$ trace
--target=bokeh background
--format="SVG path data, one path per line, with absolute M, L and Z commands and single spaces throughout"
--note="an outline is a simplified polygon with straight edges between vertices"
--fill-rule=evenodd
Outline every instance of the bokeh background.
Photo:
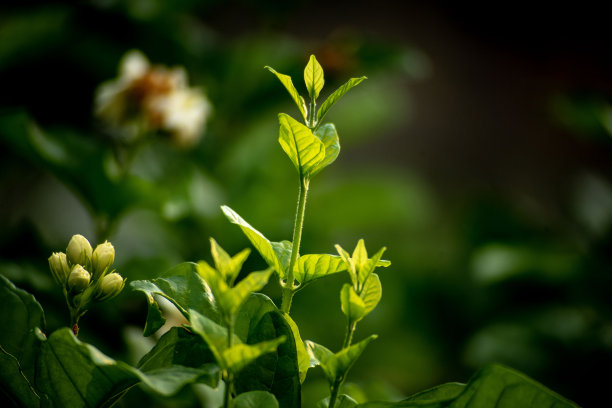
M 487 362 L 501 362 L 522 371 L 583 406 L 597 406 L 606 399 L 607 369 L 612 364 L 612 61 L 608 15 L 593 2 L 555 7 L 519 2 L 480 6 L 441 1 L 374 2 L 93 0 L 89 1 L 3 1 L 0 7 L 0 272 L 35 295 L 46 311 L 48 332 L 68 324 L 67 311 L 47 269 L 50 252 L 64 250 L 72 234 L 83 234 L 94 244 L 107 237 L 117 248 L 116 269 L 130 280 L 155 277 L 177 263 L 209 258 L 209 236 L 215 237 L 231 254 L 250 245 L 237 228 L 225 221 L 218 206 L 228 204 L 272 240 L 290 239 L 297 192 L 295 172 L 278 144 L 277 112 L 299 115 L 284 88 L 263 66 L 291 75 L 303 95 L 302 72 L 310 54 L 315 54 L 326 72 L 325 96 L 350 77 L 367 75 L 369 79 L 347 94 L 326 118 L 337 126 L 343 148 L 338 161 L 312 180 L 301 252 L 334 252 L 334 243 L 351 249 L 361 237 L 372 253 L 384 245 L 393 266 L 380 272 L 384 296 L 378 308 L 358 327 L 357 339 L 376 332 L 380 335 L 352 370 L 347 387 L 358 399 L 399 398 L 446 381 L 463 381 Z M 179 149 L 160 135 L 141 144 L 125 177 L 117 178 L 109 168 L 113 141 L 92 114 L 95 89 L 103 82 L 116 77 L 120 58 L 130 49 L 140 49 L 153 63 L 185 67 L 191 85 L 204 89 L 213 107 L 201 140 L 193 149 Z M 144 298 L 126 289 L 118 298 L 92 309 L 82 320 L 81 338 L 115 357 L 134 363 L 150 343 L 140 335 L 146 311 Z M 296 296 L 292 312 L 303 336 L 336 350 L 341 344 L 345 324 L 339 306 L 339 289 L 347 277 L 340 275 L 312 285 Z M 206 406 L 208 398 L 202 389 L 186 389 L 177 397 L 159 400 L 133 389 L 123 402 L 175 407 Z M 310 407 L 327 392 L 321 371 L 312 370 L 304 388 L 304 406 Z M 253 253 L 245 269 L 263 268 L 263 261 Z M 276 300 L 280 290 L 271 283 L 265 291 Z

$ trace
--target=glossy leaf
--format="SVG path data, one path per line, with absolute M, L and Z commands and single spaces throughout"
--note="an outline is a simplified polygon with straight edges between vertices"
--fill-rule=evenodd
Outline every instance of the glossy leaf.
M 363 352 L 366 346 L 373 340 L 377 338 L 377 335 L 371 335 L 365 339 L 347 348 L 341 350 L 335 354 L 323 346 L 310 341 L 305 342 L 308 350 L 314 360 L 316 360 L 322 368 L 330 384 L 333 384 L 336 378 L 344 378 L 357 359 Z
M 173 327 L 168 332 L 164 333 L 152 349 L 139 360 L 137 367 L 142 371 L 150 371 L 155 369 L 178 365 L 196 368 L 208 363 L 216 363 L 215 358 L 208 346 L 200 336 L 190 332 L 184 328 L 180 327 Z
M 301 177 L 309 177 L 311 174 L 325 158 L 325 147 L 322 141 L 317 137 L 313 133 L 308 127 L 300 123 L 288 115 L 280 112 L 279 117 L 280 128 L 279 137 L 279 142 L 281 146 L 294 165 Z
M 298 259 L 294 273 L 294 277 L 302 286 L 315 280 L 332 274 L 346 270 L 347 266 L 341 257 L 327 254 L 308 254 L 300 257 Z
M 161 296 L 171 301 L 185 317 L 189 318 L 188 310 L 193 309 L 215 320 L 220 319 L 210 299 L 206 294 L 206 284 L 197 272 L 197 265 L 193 263 L 182 263 L 171 269 L 158 278 L 151 280 L 132 281 L 130 284 L 134 290 L 143 292 L 147 298 L 148 306 L 148 312 L 143 335 L 148 336 L 156 332 L 166 322 L 162 314 L 159 305 L 154 296 Z
M 237 344 L 228 349 L 223 352 L 224 365 L 233 372 L 237 373 L 256 359 L 264 354 L 271 353 L 275 351 L 280 344 L 286 341 L 286 336 L 282 336 L 275 339 L 254 344 Z
M 300 335 L 298 326 L 297 325 L 290 316 L 289 314 L 283 314 L 283 316 L 289 325 L 295 342 L 298 364 L 300 380 L 300 384 L 304 382 L 308 370 L 311 366 L 311 360 L 305 345 Z
M 271 299 L 266 295 L 259 293 L 251 293 L 245 302 L 243 303 L 236 316 L 234 324 L 234 333 L 240 338 L 243 343 L 248 343 L 249 336 L 252 336 L 255 331 L 257 326 L 261 320 L 267 313 L 278 310 Z M 271 338 L 279 337 L 277 335 Z
M 334 408 L 352 408 L 357 407 L 357 403 L 350 395 L 342 394 L 337 397 Z M 317 403 L 317 408 L 329 408 L 329 401 L 330 397 L 327 397 Z
M 347 317 L 350 322 L 356 322 L 362 319 L 365 315 L 365 310 L 366 306 L 364 302 L 360 297 L 355 291 L 352 285 L 348 284 L 344 284 L 342 288 L 340 297 L 341 299 L 341 307 L 342 311 Z
M 507 407 L 536 408 L 544 407 L 567 408 L 579 408 L 576 404 L 568 400 L 521 373 L 507 367 L 499 365 L 490 365 L 480 370 L 472 377 L 467 385 L 456 383 L 444 384 L 419 393 L 404 400 L 396 402 L 369 402 L 357 406 L 361 408 L 379 408 L 396 407 L 443 408 L 447 407 L 458 408 Z
M 386 267 L 390 265 L 390 261 L 381 262 L 381 258 L 386 249 L 387 248 L 383 247 L 371 258 L 366 260 L 358 270 L 358 279 L 360 283 L 360 288 L 362 290 L 370 275 L 372 274 L 376 267 L 381 266 Z
M 192 331 L 201 336 L 208 346 L 220 367 L 223 369 L 229 368 L 225 365 L 224 353 L 228 348 L 228 333 L 227 328 L 218 324 L 205 316 L 190 308 L 189 312 L 190 316 L 190 327 Z M 242 342 L 239 337 L 233 334 L 232 339 L 232 344 L 241 344 Z
M 373 272 L 376 267 L 387 267 L 391 265 L 390 261 L 380 259 L 386 248 L 384 247 L 379 250 L 372 258 L 368 258 L 367 251 L 363 239 L 360 239 L 352 255 L 351 255 L 339 245 L 334 246 L 345 263 L 354 286 L 358 293 L 362 293 L 363 287 L 369 276 Z
M 281 243 L 272 243 L 243 219 L 234 211 L 229 206 L 222 206 L 221 208 L 225 215 L 231 223 L 238 225 L 249 240 L 269 266 L 273 268 L 279 275 L 282 280 L 285 276 L 285 271 L 288 265 L 281 262 L 281 259 L 288 259 L 288 257 L 281 257 L 277 256 L 277 251 L 284 255 L 287 246 Z
M 274 270 L 270 268 L 266 270 L 257 272 L 252 272 L 243 279 L 230 291 L 232 295 L 234 304 L 233 305 L 235 311 L 237 311 L 238 307 L 245 301 L 251 292 L 261 290 L 267 283 L 273 271 Z
M 235 387 L 238 393 L 255 390 L 269 391 L 275 395 L 281 407 L 292 407 L 299 406 L 301 391 L 298 361 L 298 353 L 292 330 L 285 315 L 281 313 L 274 306 L 274 310 L 264 314 L 260 317 L 256 314 L 250 325 L 247 342 L 251 344 L 255 344 L 282 336 L 288 339 L 279 345 L 276 351 L 263 355 L 247 366 L 236 376 Z M 260 300 L 255 301 L 253 295 L 245 304 L 262 304 Z M 241 319 L 244 307 L 237 318 Z M 262 303 L 267 310 L 266 303 Z
M 345 94 L 352 88 L 360 83 L 368 77 L 363 76 L 359 78 L 352 78 L 350 79 L 331 94 L 320 107 L 317 113 L 317 122 L 320 123 L 324 118 L 333 105 Z
M 314 133 L 321 141 L 325 148 L 325 158 L 311 171 L 311 176 L 315 175 L 335 161 L 340 152 L 340 144 L 338 135 L 335 126 L 330 123 L 318 127 Z
M 316 59 L 315 55 L 311 55 L 308 63 L 304 71 L 304 79 L 310 98 L 314 100 L 317 98 L 324 85 L 324 73 L 323 69 L 320 64 Z
M 64 407 L 109 407 L 134 385 L 141 383 L 150 391 L 165 396 L 173 395 L 186 385 L 195 382 L 203 382 L 213 387 L 217 386 L 218 370 L 215 365 L 209 365 L 199 368 L 172 366 L 152 370 L 145 373 L 122 362 L 113 360 L 94 347 L 78 340 L 69 328 L 64 328 L 53 333 L 43 344 L 37 368 L 37 383 L 42 391 L 48 396 L 55 406 Z
M 303 98 L 299 94 L 292 81 L 291 77 L 288 75 L 282 74 L 270 67 L 264 67 L 274 74 L 285 87 L 298 107 L 303 118 L 306 123 L 307 119 L 307 111 L 305 102 Z
M 376 273 L 372 273 L 364 285 L 361 294 L 358 296 L 362 299 L 364 306 L 364 316 L 369 314 L 377 305 L 381 299 L 382 295 L 382 288 L 379 277 Z
M 249 392 L 243 393 L 237 396 L 232 402 L 234 408 L 279 408 L 279 404 L 274 395 L 266 391 L 251 391 Z
M 38 406 L 40 402 L 40 396 L 34 386 L 36 366 L 36 359 L 40 350 L 40 339 L 45 337 L 40 330 L 45 327 L 44 313 L 40 305 L 32 295 L 16 287 L 7 279 L 0 274 L 0 320 L 4 329 L 0 331 L 0 379 L 1 389 L 16 406 Z

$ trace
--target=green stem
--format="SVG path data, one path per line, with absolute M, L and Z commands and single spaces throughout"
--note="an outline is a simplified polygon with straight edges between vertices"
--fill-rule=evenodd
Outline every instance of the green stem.
M 224 401 L 223 406 L 225 408 L 231 408 L 232 403 L 231 400 L 231 393 L 233 385 L 233 377 L 232 373 L 227 369 L 224 377 L 225 381 Z M 227 345 L 228 349 L 232 347 L 233 327 L 233 319 L 229 319 L 227 322 L 228 334 L 227 341 Z
M 314 98 L 311 98 L 310 105 L 309 114 L 309 118 L 308 123 L 305 124 L 311 129 L 314 129 L 316 125 L 315 120 L 316 114 L 315 109 L 316 111 L 316 102 Z
M 353 337 L 356 327 L 356 322 L 349 322 L 347 326 L 347 330 L 344 341 L 343 345 L 343 349 L 348 347 L 351 345 Z
M 306 202 L 309 186 L 309 178 L 301 176 L 298 193 L 298 203 L 294 227 L 292 245 L 292 249 L 289 267 L 287 274 L 287 280 L 283 286 L 281 310 L 285 313 L 289 314 L 293 296 L 295 292 L 294 283 L 294 269 L 298 258 L 305 213 Z
M 334 383 L 331 387 L 331 391 L 330 398 L 328 406 L 328 408 L 334 408 L 338 394 L 342 384 L 343 380 L 341 377 L 337 377 Z

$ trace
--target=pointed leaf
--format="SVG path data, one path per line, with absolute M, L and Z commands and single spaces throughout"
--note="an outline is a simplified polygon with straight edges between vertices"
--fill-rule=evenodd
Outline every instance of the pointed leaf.
M 365 309 L 366 307 L 363 300 L 360 297 L 355 291 L 352 285 L 345 283 L 341 291 L 341 306 L 342 312 L 346 315 L 350 323 L 356 322 L 362 319 L 365 315 Z
M 45 327 L 44 313 L 41 306 L 31 294 L 14 286 L 8 279 L 0 274 L 0 320 L 4 329 L 0 331 L 0 382 L 2 391 L 7 393 L 16 404 L 23 406 L 38 406 L 40 402 L 40 397 L 34 387 L 36 365 L 36 361 L 40 348 L 40 338 L 44 336 L 40 329 Z
M 247 344 L 254 344 L 284 336 L 288 339 L 279 345 L 276 351 L 261 356 L 242 370 L 235 379 L 235 388 L 238 393 L 255 390 L 261 390 L 268 391 L 274 394 L 282 407 L 290 407 L 299 406 L 301 392 L 298 361 L 298 353 L 292 330 L 285 315 L 275 309 L 262 315 L 250 313 L 254 318 L 249 325 Z M 256 306 L 261 303 L 261 299 L 255 300 L 252 295 L 245 303 L 238 316 L 237 322 L 243 318 L 243 313 L 248 313 L 246 306 Z M 267 309 L 272 302 L 268 299 L 263 305 Z M 237 327 L 245 325 L 237 323 Z M 264 294 L 258 296 L 267 298 Z
M 308 63 L 304 71 L 304 78 L 307 90 L 308 90 L 310 98 L 314 100 L 318 97 L 320 92 L 324 85 L 324 73 L 322 67 L 316 59 L 314 55 L 311 55 Z
M 297 355 L 298 364 L 300 379 L 300 383 L 304 382 L 308 370 L 311 366 L 311 360 L 305 345 L 300 335 L 298 326 L 297 325 L 290 316 L 289 314 L 283 314 L 283 316 L 289 325 L 295 342 Z
M 381 262 L 380 259 L 385 251 L 387 247 L 383 247 L 371 258 L 366 260 L 358 270 L 358 279 L 360 283 L 361 290 L 363 290 L 363 286 L 375 269 L 376 267 L 381 266 L 386 267 L 392 264 L 388 261 Z
M 303 117 L 305 122 L 307 121 L 306 105 L 303 98 L 299 94 L 292 81 L 291 77 L 287 75 L 278 72 L 272 68 L 268 66 L 264 67 L 274 74 L 285 87 L 298 107 Z
M 269 266 L 273 268 L 279 275 L 282 280 L 285 276 L 285 271 L 287 266 L 283 264 L 277 255 L 277 251 L 282 250 L 284 246 L 280 243 L 272 243 L 243 219 L 234 211 L 229 206 L 222 206 L 221 208 L 225 215 L 231 223 L 238 225 L 249 240 Z
M 122 362 L 113 360 L 94 347 L 78 340 L 69 328 L 63 328 L 53 333 L 43 344 L 37 367 L 37 383 L 42 390 L 57 407 L 109 407 L 133 386 L 140 382 L 151 391 L 164 396 L 174 395 L 185 385 L 196 382 L 203 382 L 213 387 L 217 385 L 219 375 L 217 365 L 206 365 L 200 368 L 177 366 L 156 369 L 145 373 Z
M 281 146 L 294 165 L 300 176 L 308 177 L 317 166 L 321 162 L 325 159 L 325 148 L 323 142 L 317 137 L 313 133 L 309 128 L 295 120 L 290 116 L 280 112 L 279 117 L 280 128 L 279 137 L 279 142 Z
M 358 286 L 357 270 L 355 263 L 348 252 L 341 247 L 340 245 L 336 244 L 335 247 L 342 259 L 345 263 L 349 273 L 352 282 L 354 286 Z
M 277 347 L 288 339 L 284 336 L 272 340 L 250 345 L 248 344 L 237 344 L 228 349 L 223 352 L 223 357 L 226 367 L 235 373 L 238 373 L 246 366 L 262 355 L 276 351 Z
M 364 286 L 360 295 L 359 295 L 363 302 L 364 306 L 364 316 L 370 313 L 377 305 L 381 299 L 382 295 L 382 288 L 379 276 L 373 272 L 369 277 Z
M 212 238 L 210 238 L 211 244 L 211 253 L 214 259 L 215 267 L 223 276 L 228 284 L 232 284 L 238 275 L 243 265 L 250 253 L 250 249 L 246 249 L 240 252 L 233 257 L 232 257 Z
M 274 395 L 266 391 L 251 391 L 249 392 L 243 393 L 237 396 L 232 402 L 233 408 L 279 408 L 279 404 Z
M 338 135 L 335 126 L 330 123 L 321 126 L 313 133 L 322 141 L 325 148 L 325 158 L 311 171 L 311 176 L 315 175 L 335 161 L 340 152 L 340 144 Z
M 344 84 L 331 94 L 327 99 L 321 106 L 317 113 L 317 122 L 320 123 L 334 104 L 346 93 L 352 88 L 360 83 L 368 77 L 363 76 L 359 78 L 351 78 Z
M 378 337 L 377 335 L 371 335 L 363 340 L 347 348 L 343 349 L 335 355 L 337 362 L 337 376 L 347 377 L 345 376 L 358 358 L 363 352 L 366 347 L 370 342 Z
M 298 260 L 294 274 L 295 279 L 303 286 L 317 279 L 339 272 L 346 270 L 347 266 L 341 257 L 327 254 L 308 254 L 300 257 Z
M 224 353 L 228 346 L 228 333 L 227 328 L 220 325 L 194 310 L 190 308 L 189 312 L 190 316 L 190 329 L 204 339 L 219 365 L 223 369 L 227 369 L 224 358 Z M 232 337 L 232 344 L 241 344 L 241 340 L 234 334 Z
M 193 263 L 182 263 L 164 273 L 161 277 L 151 280 L 132 281 L 130 285 L 134 290 L 144 292 L 149 306 L 144 332 L 144 336 L 148 336 L 156 332 L 165 323 L 165 319 L 162 315 L 154 295 L 162 296 L 171 301 L 185 317 L 189 319 L 188 310 L 193 309 L 217 321 L 219 317 L 210 299 L 206 294 L 206 284 L 197 271 L 197 265 Z
M 337 358 L 332 351 L 321 345 L 309 340 L 304 342 L 311 358 L 311 363 L 313 366 L 320 365 L 323 370 L 330 385 L 334 383 L 338 370 L 338 365 Z
M 355 264 L 356 268 L 359 272 L 359 278 L 362 274 L 361 271 L 368 260 L 368 256 L 364 241 L 363 239 L 360 239 L 357 244 L 354 250 L 352 255 L 352 259 Z
M 252 292 L 260 290 L 266 285 L 274 269 L 269 268 L 268 270 L 257 272 L 252 272 L 239 282 L 234 288 L 230 289 L 229 294 L 231 297 L 231 308 L 228 313 L 233 316 L 242 304 Z
M 147 372 L 155 369 L 169 367 L 175 365 L 179 365 L 196 368 L 208 363 L 215 363 L 216 361 L 209 347 L 199 335 L 192 333 L 181 327 L 173 327 L 168 332 L 164 333 L 152 349 L 142 357 L 137 366 L 142 371 Z

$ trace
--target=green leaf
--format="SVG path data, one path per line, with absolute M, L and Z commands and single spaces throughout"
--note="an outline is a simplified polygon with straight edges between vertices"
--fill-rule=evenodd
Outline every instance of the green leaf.
M 281 113 L 279 115 L 280 130 L 279 135 L 279 142 L 281 146 L 294 165 L 301 177 L 309 177 L 311 174 L 325 158 L 325 147 L 322 141 L 306 126 L 300 123 L 288 115 Z
M 0 321 L 4 329 L 0 331 L 0 382 L 2 391 L 8 393 L 7 397 L 17 406 L 38 406 L 40 402 L 40 397 L 34 386 L 36 363 L 36 359 L 40 350 L 40 340 L 44 335 L 40 329 L 45 327 L 44 313 L 41 306 L 32 295 L 15 287 L 5 276 L 0 275 Z
M 307 121 L 307 111 L 305 102 L 303 98 L 299 94 L 292 81 L 291 77 L 287 75 L 279 73 L 272 68 L 268 66 L 265 67 L 267 69 L 275 75 L 285 87 L 298 107 L 303 117 L 305 122 Z
M 341 86 L 329 96 L 319 109 L 317 113 L 317 122 L 320 123 L 334 104 L 346 93 L 352 88 L 360 83 L 368 77 L 363 76 L 359 78 L 353 78 L 349 79 L 346 83 Z
M 305 284 L 309 283 L 317 279 L 339 272 L 346 270 L 347 266 L 341 257 L 327 254 L 308 254 L 300 257 L 298 259 L 294 273 L 294 278 L 301 284 L 300 288 L 303 288 Z
M 304 71 L 304 78 L 307 90 L 308 90 L 310 98 L 315 101 L 318 96 L 320 92 L 324 85 L 324 73 L 322 67 L 316 59 L 314 55 L 311 55 L 308 63 Z
M 234 408 L 278 408 L 279 406 L 278 402 L 274 396 L 274 395 L 266 391 L 251 391 L 238 395 L 232 402 Z
M 240 252 L 233 257 L 229 256 L 213 238 L 210 238 L 211 244 L 211 252 L 215 264 L 215 268 L 222 274 L 228 284 L 232 285 L 239 273 L 243 265 L 250 253 L 250 249 L 246 249 Z
M 285 342 L 287 336 L 282 336 L 275 339 L 254 344 L 237 344 L 228 349 L 223 352 L 223 357 L 225 366 L 235 373 L 239 373 L 242 369 L 259 357 L 265 354 L 274 352 L 281 343 Z
M 197 272 L 197 265 L 193 263 L 182 263 L 164 273 L 161 277 L 151 280 L 144 280 L 132 281 L 130 284 L 134 290 L 143 292 L 147 298 L 148 306 L 148 312 L 143 335 L 150 336 L 163 326 L 165 319 L 154 296 L 161 296 L 171 301 L 185 317 L 189 318 L 188 310 L 193 309 L 217 321 L 219 317 L 206 293 L 206 284 Z
M 185 385 L 196 382 L 203 382 L 213 387 L 217 385 L 219 375 L 217 366 L 207 365 L 200 368 L 177 366 L 155 369 L 145 373 L 122 362 L 113 360 L 94 347 L 78 340 L 69 328 L 64 328 L 53 333 L 43 344 L 37 367 L 37 383 L 41 389 L 57 407 L 109 407 L 134 385 L 141 383 L 149 390 L 163 396 L 169 396 L 175 394 Z
M 506 407 L 535 408 L 544 407 L 567 408 L 579 408 L 576 404 L 568 400 L 521 373 L 512 369 L 499 365 L 494 364 L 483 368 L 472 377 L 467 385 L 456 383 L 449 383 L 424 391 L 398 402 L 369 402 L 358 406 L 362 408 L 413 407 L 442 408 L 446 407 L 459 408 Z
M 287 264 L 280 261 L 286 257 L 277 256 L 277 251 L 282 254 L 286 251 L 287 245 L 282 243 L 272 243 L 243 219 L 234 211 L 229 206 L 221 206 L 222 211 L 231 223 L 238 225 L 249 240 L 269 266 L 273 268 L 283 280 L 286 276 L 285 272 L 288 266 L 288 256 L 287 258 Z
M 352 408 L 357 407 L 357 403 L 350 395 L 342 394 L 337 397 L 334 408 Z M 327 397 L 317 403 L 317 408 L 329 408 L 329 401 L 330 397 Z
M 322 368 L 331 386 L 337 378 L 345 378 L 348 372 L 357 359 L 362 353 L 367 345 L 373 340 L 377 338 L 377 335 L 370 335 L 369 337 L 347 348 L 341 350 L 335 354 L 323 346 L 308 340 L 305 343 L 310 355 L 313 360 L 317 361 Z
M 322 142 L 325 148 L 325 158 L 311 171 L 311 176 L 318 174 L 323 169 L 335 161 L 340 152 L 340 144 L 338 135 L 335 126 L 329 123 L 322 126 L 318 127 L 314 133 Z
M 311 360 L 305 345 L 300 335 L 298 326 L 297 325 L 290 316 L 289 314 L 283 314 L 283 316 L 289 325 L 295 342 L 297 355 L 298 364 L 300 380 L 300 384 L 304 382 L 308 370 L 311 366 Z
M 215 359 L 213 354 L 207 345 L 200 336 L 194 334 L 181 327 L 173 327 L 168 332 L 164 333 L 152 349 L 142 357 L 137 366 L 140 370 L 145 372 L 160 368 L 169 367 L 175 365 L 179 365 L 196 368 L 208 363 L 215 363 Z
M 249 331 L 247 340 L 248 344 L 255 344 L 282 336 L 289 339 L 278 346 L 276 352 L 269 353 L 261 356 L 242 370 L 236 378 L 235 387 L 238 393 L 255 390 L 261 390 L 268 391 L 274 394 L 282 407 L 290 407 L 299 406 L 301 391 L 298 361 L 298 353 L 292 330 L 285 315 L 281 313 L 274 306 L 274 310 L 264 314 L 260 318 L 257 314 L 249 325 Z M 254 300 L 252 296 L 245 304 L 254 306 L 261 304 L 261 300 Z M 244 306 L 238 316 L 238 320 L 242 318 L 242 314 L 246 311 Z
M 208 346 L 215 358 L 217 362 L 222 369 L 228 369 L 224 357 L 224 353 L 228 347 L 228 333 L 227 328 L 218 324 L 212 320 L 192 309 L 189 310 L 190 320 L 190 326 L 191 330 L 202 337 Z M 241 344 L 242 342 L 239 337 L 233 334 L 232 339 L 232 344 Z
M 382 295 L 382 288 L 379 276 L 373 272 L 369 277 L 364 286 L 360 295 L 359 295 L 363 302 L 364 306 L 364 316 L 368 315 L 377 305 L 381 299 Z
M 364 302 L 360 297 L 355 291 L 352 285 L 348 284 L 344 284 L 340 294 L 341 302 L 341 307 L 342 311 L 347 317 L 350 322 L 357 322 L 362 319 L 365 315 L 365 310 L 366 306 Z
M 238 309 L 252 292 L 260 290 L 266 285 L 273 271 L 270 267 L 268 270 L 257 272 L 252 272 L 243 279 L 233 288 L 229 290 L 227 294 L 231 297 L 231 301 L 226 303 L 231 303 L 231 308 L 229 312 L 231 316 L 235 315 Z
M 234 324 L 234 333 L 240 338 L 243 343 L 248 343 L 249 336 L 252 336 L 255 331 L 257 326 L 264 316 L 269 312 L 278 311 L 272 300 L 266 295 L 259 293 L 251 293 L 245 302 L 243 303 L 236 316 Z M 273 336 L 262 340 L 267 340 L 278 337 L 277 334 Z
M 391 264 L 389 261 L 385 261 L 381 262 L 381 258 L 387 247 L 383 247 L 371 258 L 366 260 L 358 270 L 358 279 L 360 283 L 360 289 L 363 290 L 365 284 L 368 280 L 369 276 L 373 273 L 374 269 L 379 266 L 387 267 Z

